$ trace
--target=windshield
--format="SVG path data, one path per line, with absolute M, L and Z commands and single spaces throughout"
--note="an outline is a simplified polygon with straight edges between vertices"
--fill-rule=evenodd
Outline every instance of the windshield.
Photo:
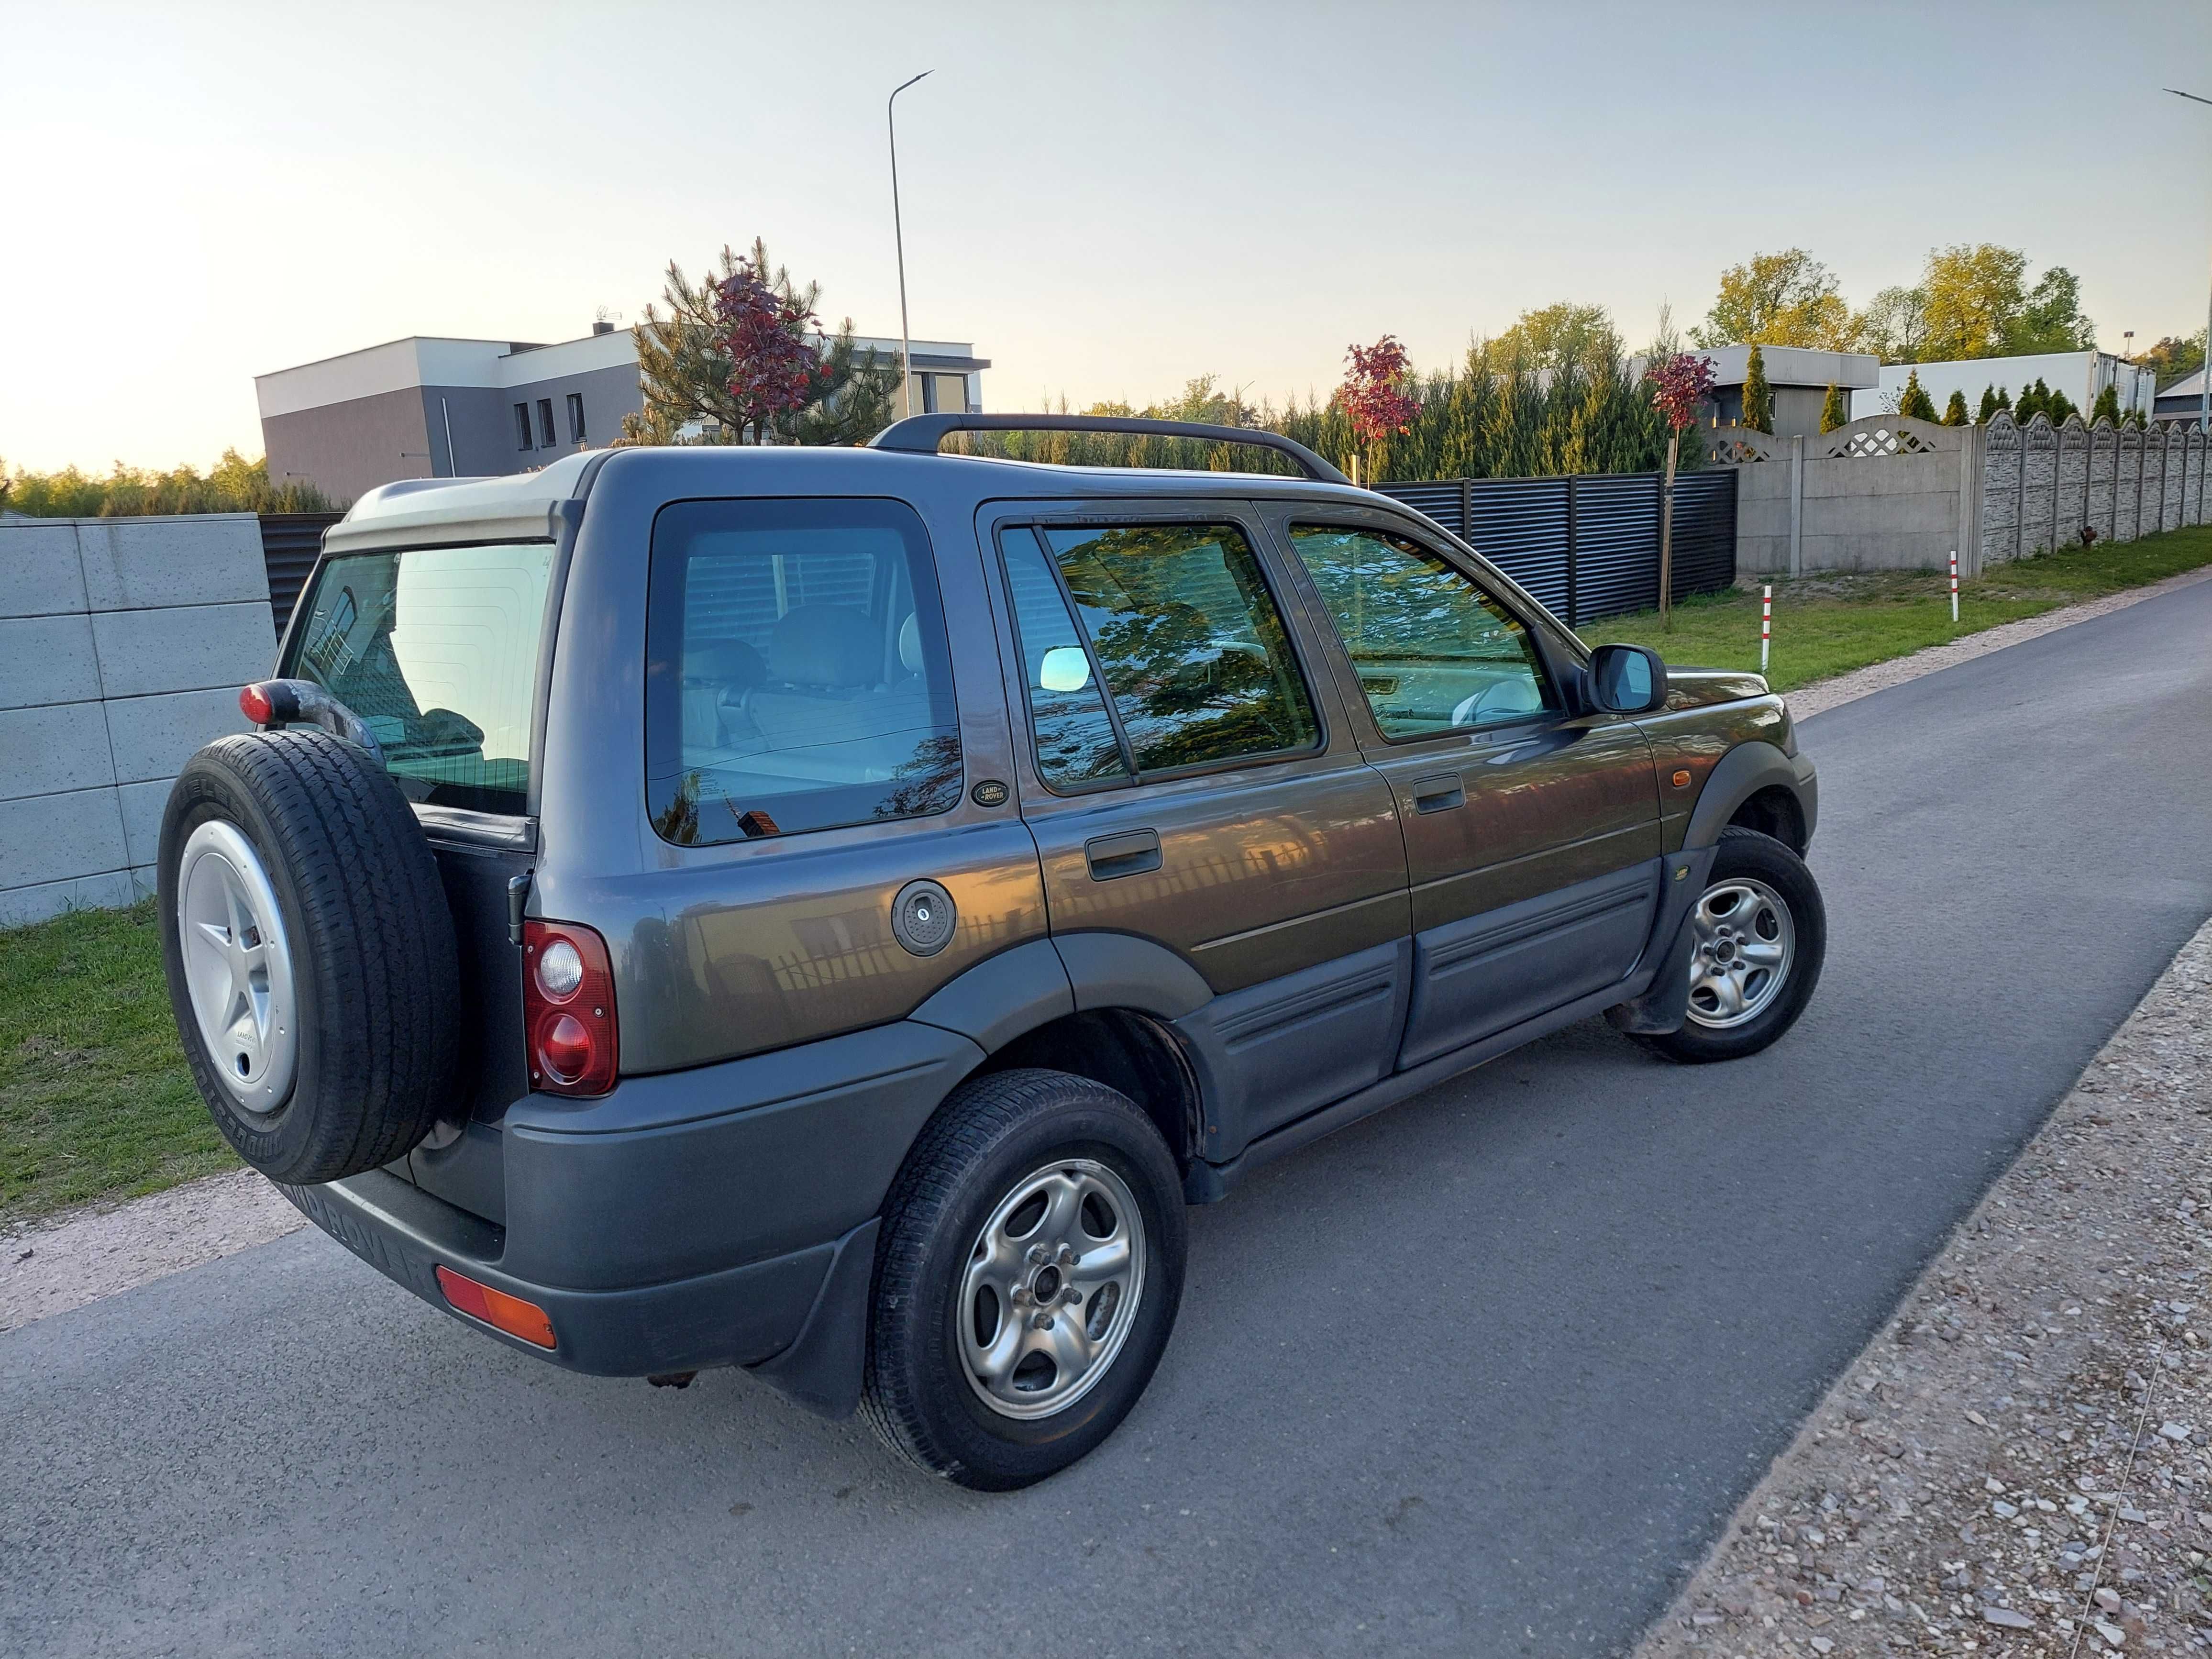
M 283 672 L 325 686 L 364 720 L 385 750 L 388 768 L 410 800 L 509 814 L 526 812 L 538 665 L 554 549 L 544 543 L 351 554 L 323 562 Z

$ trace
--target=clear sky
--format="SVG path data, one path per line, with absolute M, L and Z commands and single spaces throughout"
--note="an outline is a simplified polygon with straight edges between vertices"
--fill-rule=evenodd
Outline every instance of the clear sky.
M 866 334 L 898 331 L 883 99 L 909 72 L 936 71 L 899 100 L 909 296 L 915 336 L 975 342 L 989 408 L 1164 396 L 1207 371 L 1257 399 L 1333 386 L 1347 343 L 1397 332 L 1422 366 L 1440 366 L 1527 307 L 1564 298 L 1603 302 L 1640 343 L 1663 299 L 1686 324 L 1710 305 L 1718 270 L 1757 250 L 1803 245 L 1836 269 L 1852 302 L 1914 276 L 1931 245 L 1992 240 L 2074 269 L 2106 349 L 2203 327 L 2212 276 L 2212 109 L 2163 95 L 2166 83 L 2212 95 L 2212 4 L 1603 5 L 806 4 L 113 4 L 0 0 L 0 145 L 11 185 L 0 233 L 0 457 L 18 466 L 204 464 L 226 445 L 260 453 L 252 375 L 413 333 L 556 341 L 585 332 L 599 307 L 634 319 L 672 256 L 691 269 L 757 234 Z

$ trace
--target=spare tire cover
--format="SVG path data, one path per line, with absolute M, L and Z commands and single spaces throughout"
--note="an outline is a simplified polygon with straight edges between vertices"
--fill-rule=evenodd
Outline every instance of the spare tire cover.
M 364 750 L 316 729 L 227 736 L 194 754 L 173 785 L 162 820 L 157 877 L 166 974 L 178 1029 L 197 1085 L 222 1135 L 244 1160 L 274 1181 L 300 1185 L 335 1180 L 390 1163 L 423 1139 L 454 1095 L 459 989 L 453 927 L 434 855 L 397 783 Z

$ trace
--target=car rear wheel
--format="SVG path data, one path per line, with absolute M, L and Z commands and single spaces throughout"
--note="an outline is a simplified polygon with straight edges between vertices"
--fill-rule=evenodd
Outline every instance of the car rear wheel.
M 1180 1299 L 1187 1239 L 1180 1178 L 1158 1130 L 1126 1096 L 1091 1080 L 1049 1070 L 996 1073 L 963 1087 L 926 1129 L 893 1190 L 878 1245 L 864 1409 L 888 1443 L 929 1471 L 978 1490 L 1006 1490 L 1029 1485 L 1072 1464 L 1110 1435 L 1144 1390 L 1170 1334 Z
M 1677 1032 L 1638 1036 L 1637 1041 L 1677 1060 L 1692 1063 L 1740 1058 L 1769 1047 L 1795 1024 L 1814 993 L 1825 960 L 1826 912 L 1817 884 L 1802 859 L 1784 842 L 1753 830 L 1732 827 L 1723 832 L 1704 890 L 1687 920 L 1692 933 L 1688 1001 L 1684 1023 Z

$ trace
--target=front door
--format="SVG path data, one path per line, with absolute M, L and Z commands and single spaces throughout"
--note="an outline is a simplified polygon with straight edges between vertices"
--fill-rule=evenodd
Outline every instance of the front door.
M 1412 1001 L 1399 1064 L 1409 1066 L 1521 1024 L 1618 981 L 1632 969 L 1649 937 L 1656 899 L 1661 841 L 1656 782 L 1648 743 L 1635 724 L 1613 715 L 1577 712 L 1528 623 L 1451 556 L 1383 523 L 1304 522 L 1286 514 L 1282 529 L 1310 584 L 1307 598 L 1333 624 L 1345 656 L 1338 667 L 1357 703 L 1367 757 L 1391 781 L 1408 856 L 1415 945 Z
M 1208 1157 L 1232 1157 L 1247 1139 L 1375 1081 L 1391 1069 L 1406 994 L 1408 921 L 1403 848 L 1388 783 L 1364 763 L 1325 672 L 1315 672 L 1295 644 L 1258 551 L 1258 529 L 1243 504 L 1179 502 L 1162 514 L 994 513 L 989 525 L 1009 599 L 1009 662 L 1033 741 L 1021 772 L 1022 810 L 1038 842 L 1054 935 L 1128 934 L 1166 948 L 1197 970 L 1214 995 L 1185 1032 L 1210 1076 Z

